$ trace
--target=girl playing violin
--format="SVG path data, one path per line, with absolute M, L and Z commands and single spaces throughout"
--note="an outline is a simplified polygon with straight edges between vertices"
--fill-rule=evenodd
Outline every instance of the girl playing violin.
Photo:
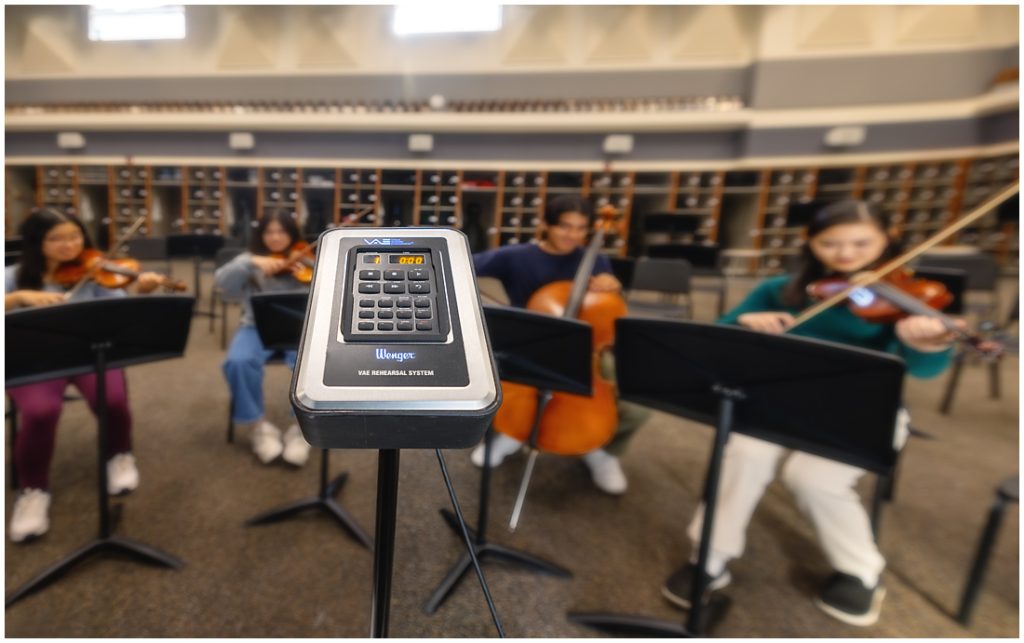
M 307 461 L 310 447 L 303 437 L 297 424 L 293 423 L 284 434 L 264 417 L 263 380 L 265 364 L 274 352 L 264 348 L 255 326 L 249 296 L 255 292 L 272 292 L 308 288 L 308 280 L 304 285 L 295 276 L 307 268 L 300 262 L 287 269 L 289 251 L 301 238 L 297 223 L 291 215 L 277 209 L 261 218 L 253 236 L 249 251 L 241 254 L 217 270 L 213 279 L 226 298 L 242 300 L 242 312 L 239 327 L 233 338 L 223 365 L 223 371 L 234 399 L 233 422 L 251 429 L 253 451 L 260 461 L 266 464 L 281 456 L 289 463 L 300 467 Z M 286 351 L 285 360 L 290 369 L 295 367 L 296 351 Z
M 43 535 L 49 529 L 49 469 L 55 445 L 56 431 L 67 385 L 73 383 L 96 413 L 96 375 L 85 374 L 11 388 L 6 390 L 22 421 L 12 454 L 18 471 L 18 496 L 14 504 L 9 530 L 9 538 L 15 542 Z M 81 220 L 52 208 L 33 211 L 21 225 L 19 234 L 23 237 L 23 252 L 20 262 L 5 269 L 5 310 L 59 304 L 66 302 L 65 287 L 56 282 L 55 276 L 61 267 L 76 260 L 84 250 L 93 247 Z M 131 452 L 131 416 L 128 405 L 125 378 L 123 369 L 110 369 L 106 374 L 107 416 L 109 420 L 108 494 L 129 493 L 139 485 L 139 475 L 134 457 Z M 89 281 L 78 288 L 71 299 L 77 301 L 99 298 L 125 296 L 124 290 L 109 290 Z M 141 294 L 153 291 L 164 279 L 158 273 L 142 272 L 137 279 L 137 292 Z
M 868 626 L 877 620 L 885 591 L 879 581 L 885 562 L 873 538 L 870 521 L 854 486 L 865 471 L 854 466 L 796 451 L 782 467 L 782 480 L 797 498 L 797 504 L 812 520 L 825 555 L 835 571 L 820 591 L 814 602 L 827 614 L 853 625 Z M 809 225 L 800 268 L 795 274 L 770 278 L 758 284 L 742 303 L 718 321 L 766 333 L 784 333 L 793 324 L 796 314 L 809 305 L 806 289 L 810 283 L 827 276 L 847 276 L 876 267 L 898 254 L 880 213 L 864 202 L 849 200 L 828 205 L 816 213 Z M 741 434 L 731 434 L 725 453 L 714 533 L 708 564 L 708 591 L 720 589 L 732 581 L 726 564 L 743 553 L 747 525 L 784 452 L 783 447 Z M 926 379 L 938 375 L 950 362 L 952 335 L 939 319 L 914 314 L 891 324 L 872 324 L 861 319 L 845 307 L 834 307 L 792 329 L 793 334 L 844 343 L 863 348 L 894 353 L 905 360 L 909 374 Z M 688 609 L 703 514 L 700 506 L 687 531 L 693 544 L 691 561 L 670 576 L 662 590 L 667 599 Z M 894 448 L 900 448 L 908 435 L 908 417 L 902 409 L 895 429 Z
M 556 281 L 572 281 L 582 259 L 593 213 L 590 203 L 578 196 L 564 195 L 547 202 L 542 228 L 543 240 L 539 243 L 505 246 L 474 255 L 474 266 L 478 277 L 492 277 L 501 281 L 512 306 L 525 307 L 532 294 L 543 286 Z M 619 402 L 620 423 L 613 441 L 603 448 L 585 454 L 582 458 L 590 471 L 593 482 L 601 490 L 614 495 L 625 493 L 627 481 L 618 458 L 635 430 L 649 414 L 637 406 Z M 605 255 L 598 255 L 588 289 L 599 292 L 620 291 L 623 286 L 612 273 L 610 263 Z M 497 432 L 491 446 L 491 466 L 497 466 L 507 457 L 521 448 L 522 442 Z M 483 466 L 484 448 L 481 443 L 470 455 L 475 466 Z M 602 370 L 609 370 L 602 364 Z

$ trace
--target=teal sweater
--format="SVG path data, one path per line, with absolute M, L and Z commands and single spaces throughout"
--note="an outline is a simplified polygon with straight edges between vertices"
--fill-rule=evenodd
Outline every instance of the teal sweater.
M 844 306 L 834 306 L 794 329 L 789 334 L 847 344 L 861 348 L 891 353 L 904 359 L 909 374 L 922 378 L 934 377 L 943 371 L 950 362 L 952 349 L 936 352 L 920 352 L 904 344 L 896 337 L 893 324 L 879 324 L 866 322 L 852 313 Z M 724 324 L 736 324 L 740 314 L 758 312 L 788 312 L 796 316 L 801 310 L 782 304 L 782 292 L 792 276 L 784 275 L 763 281 L 736 307 L 717 321 Z

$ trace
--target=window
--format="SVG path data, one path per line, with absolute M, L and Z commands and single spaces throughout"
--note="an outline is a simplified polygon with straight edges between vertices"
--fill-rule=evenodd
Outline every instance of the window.
M 498 3 L 482 1 L 472 2 L 423 2 L 399 4 L 395 8 L 393 26 L 393 32 L 397 35 L 430 34 L 444 33 L 497 31 L 501 28 L 502 6 Z
M 98 41 L 153 40 L 184 39 L 186 35 L 185 10 L 184 5 L 156 5 L 112 3 L 108 4 L 89 6 L 88 21 L 88 33 L 90 41 Z

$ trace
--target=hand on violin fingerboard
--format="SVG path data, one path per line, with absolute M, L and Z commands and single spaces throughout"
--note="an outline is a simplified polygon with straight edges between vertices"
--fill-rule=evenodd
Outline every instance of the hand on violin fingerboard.
M 589 283 L 588 290 L 596 292 L 616 292 L 621 291 L 622 286 L 618 279 L 611 274 L 607 273 L 592 276 Z
M 786 332 L 787 329 L 792 326 L 795 320 L 794 316 L 786 312 L 758 312 L 754 313 L 747 313 L 739 315 L 737 321 L 741 326 L 756 331 L 774 334 L 780 334 Z
M 163 276 L 154 272 L 142 272 L 137 279 L 137 292 L 140 294 L 147 294 L 153 291 L 163 283 Z
M 895 327 L 895 332 L 900 341 L 906 345 L 920 352 L 938 352 L 947 349 L 954 338 L 954 334 L 948 330 L 941 320 L 921 315 L 912 315 L 896 322 Z M 961 320 L 957 320 L 957 324 L 966 329 L 966 324 Z

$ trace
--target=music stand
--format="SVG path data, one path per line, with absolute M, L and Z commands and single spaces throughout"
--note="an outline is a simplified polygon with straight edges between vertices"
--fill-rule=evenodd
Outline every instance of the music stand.
M 15 310 L 5 314 L 6 338 L 6 388 L 58 378 L 93 373 L 97 375 L 98 465 L 99 533 L 97 537 L 41 572 L 7 596 L 6 607 L 47 585 L 93 554 L 106 553 L 125 553 L 137 561 L 157 564 L 176 569 L 185 565 L 180 559 L 141 542 L 114 535 L 109 506 L 106 462 L 108 439 L 105 375 L 108 369 L 158 361 L 182 356 L 188 339 L 194 298 L 182 296 L 147 296 L 102 299 L 37 308 Z
M 590 326 L 577 320 L 552 317 L 516 308 L 484 305 L 483 309 L 493 354 L 502 380 L 534 386 L 543 391 L 556 391 L 591 396 L 592 378 L 591 370 L 592 330 Z M 484 465 L 481 471 L 478 521 L 476 530 L 469 529 L 477 559 L 482 562 L 491 557 L 535 571 L 561 577 L 571 577 L 568 570 L 534 555 L 486 541 L 491 471 L 490 454 L 493 429 L 488 427 L 485 437 Z M 439 585 L 424 606 L 424 613 L 433 614 L 447 598 L 470 568 L 471 558 L 468 552 L 464 552 Z M 448 510 L 442 509 L 440 513 L 451 529 L 461 536 L 461 529 L 456 517 Z M 535 429 L 545 403 L 543 397 L 537 408 Z
M 307 306 L 308 292 L 302 290 L 285 292 L 253 294 L 250 299 L 256 327 L 265 348 L 276 351 L 296 350 L 299 344 Z M 328 483 L 330 449 L 321 449 L 320 475 L 317 495 L 301 499 L 269 510 L 251 518 L 244 523 L 248 526 L 263 525 L 281 521 L 308 510 L 319 510 L 331 516 L 355 539 L 367 548 L 372 550 L 372 540 L 351 516 L 334 499 L 347 479 L 347 472 L 339 475 Z
M 189 258 L 193 259 L 194 279 L 194 292 L 197 300 L 201 298 L 200 281 L 201 264 L 203 260 L 213 260 L 218 250 L 224 246 L 225 238 L 220 235 L 191 233 L 192 234 L 169 234 L 166 239 L 166 255 L 168 259 L 175 258 Z M 216 312 L 212 309 L 208 311 L 194 310 L 192 314 L 201 316 L 216 317 Z
M 621 398 L 715 427 L 714 444 L 706 475 L 703 496 L 705 511 L 696 569 L 706 570 L 722 459 L 729 432 L 733 431 L 883 474 L 890 474 L 896 458 L 892 435 L 900 403 L 905 364 L 896 356 L 808 338 L 752 332 L 738 327 L 676 321 L 621 318 L 616 323 L 617 380 Z M 697 573 L 690 593 L 691 606 L 685 624 L 638 616 L 595 613 L 569 613 L 569 620 L 607 632 L 635 636 L 703 636 L 705 632 L 706 575 Z M 720 616 L 729 603 L 722 597 L 710 606 Z

